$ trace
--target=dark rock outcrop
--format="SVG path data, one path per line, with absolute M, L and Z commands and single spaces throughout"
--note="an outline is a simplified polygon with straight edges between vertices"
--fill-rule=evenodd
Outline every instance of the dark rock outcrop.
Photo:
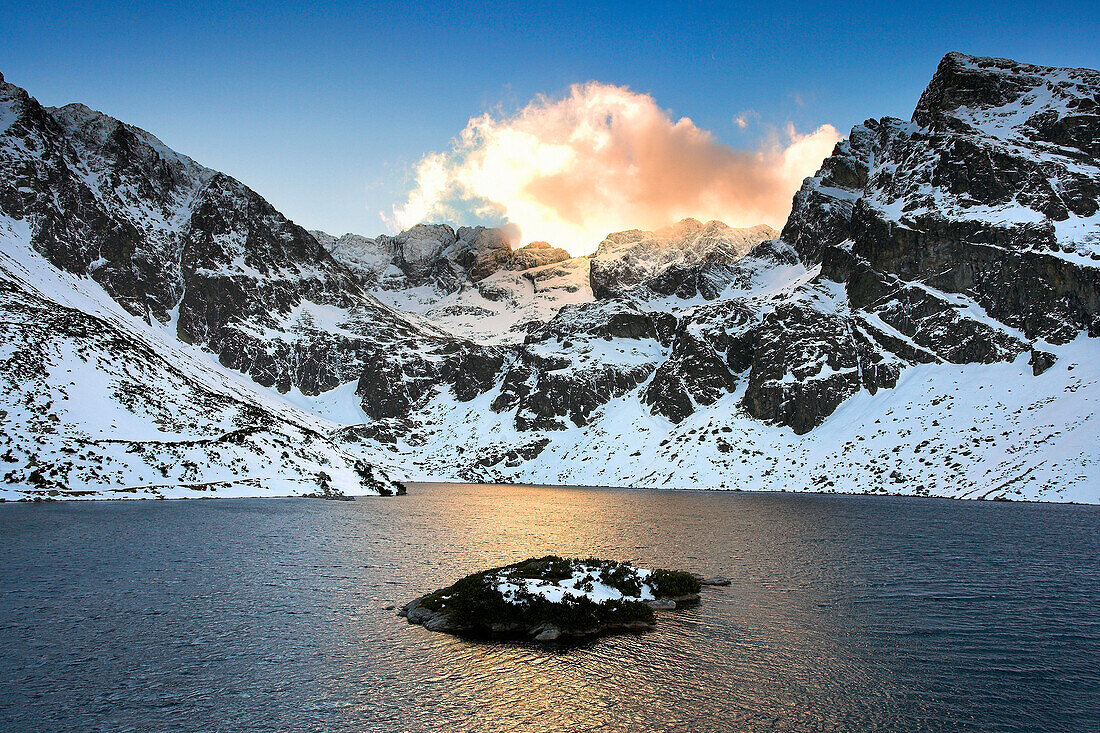
M 644 399 L 654 412 L 678 423 L 700 407 L 710 405 L 735 388 L 740 374 L 750 368 L 759 320 L 756 311 L 743 300 L 728 299 L 698 308 L 681 320 L 676 330 L 668 358 L 659 366 L 644 394 Z
M 820 266 L 820 283 L 838 283 L 841 294 L 822 312 L 821 286 L 809 283 L 794 292 L 796 302 L 783 303 L 766 315 L 757 338 L 744 406 L 752 416 L 789 425 L 799 432 L 810 430 L 857 390 L 891 387 L 906 362 L 986 363 L 1014 359 L 1039 338 L 1053 344 L 1067 343 L 1083 331 L 1095 336 L 1100 312 L 1100 256 L 1072 234 L 1100 207 L 1100 165 L 1086 136 L 1098 119 L 1094 100 L 1100 92 L 1100 73 L 1088 70 L 1060 70 L 951 53 L 944 58 L 909 123 L 888 118 L 858 126 L 796 195 L 792 213 L 781 235 L 808 268 Z
M 655 368 L 658 356 L 671 339 L 676 317 L 666 313 L 647 312 L 630 302 L 615 300 L 565 307 L 549 322 L 533 328 L 516 357 L 507 367 L 499 393 L 492 406 L 495 411 L 515 410 L 516 425 L 520 430 L 567 428 L 566 417 L 573 425 L 585 425 L 592 413 L 611 399 L 632 390 L 646 380 Z

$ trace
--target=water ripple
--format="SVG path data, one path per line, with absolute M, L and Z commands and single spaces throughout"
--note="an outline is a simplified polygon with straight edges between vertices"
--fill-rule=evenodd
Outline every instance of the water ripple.
M 1100 727 L 1100 510 L 1094 507 L 982 504 L 917 499 L 432 485 L 400 500 L 341 502 L 258 500 L 0 507 L 0 729 L 19 731 L 159 730 L 492 731 L 1091 731 Z M 700 607 L 662 615 L 657 631 L 553 651 L 516 643 L 471 642 L 409 626 L 388 608 L 472 571 L 546 553 L 601 556 L 734 577 L 732 587 L 707 589 Z

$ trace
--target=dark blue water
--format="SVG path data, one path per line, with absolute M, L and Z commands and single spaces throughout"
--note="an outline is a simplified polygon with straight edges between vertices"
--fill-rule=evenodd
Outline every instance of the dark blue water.
M 666 492 L 437 485 L 416 487 L 408 497 L 347 503 L 312 500 L 241 500 L 0 506 L 0 729 L 7 731 L 173 730 L 524 731 L 1094 731 L 1100 729 L 1100 508 L 817 495 Z M 706 589 L 699 608 L 663 614 L 656 633 L 610 638 L 570 651 L 464 641 L 408 625 L 387 608 L 478 569 L 546 553 L 601 556 L 734 577 L 731 588 Z

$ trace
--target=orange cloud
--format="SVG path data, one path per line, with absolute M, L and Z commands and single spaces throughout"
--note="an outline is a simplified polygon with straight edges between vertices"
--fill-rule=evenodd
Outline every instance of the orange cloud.
M 423 221 L 444 219 L 460 221 L 471 212 L 480 217 L 511 222 L 519 227 L 524 241 L 544 240 L 578 254 L 591 252 L 608 232 L 632 228 L 655 229 L 689 216 L 703 220 L 719 219 L 734 227 L 765 223 L 780 228 L 790 210 L 792 196 L 805 177 L 813 174 L 841 136 L 832 125 L 823 125 L 810 134 L 800 134 L 790 125 L 754 152 L 727 147 L 686 117 L 675 120 L 650 97 L 619 86 L 591 82 L 573 86 L 562 100 L 539 96 L 513 116 L 497 118 L 489 114 L 471 119 L 448 153 L 431 153 L 417 164 L 414 188 L 386 220 L 393 228 L 404 228 Z

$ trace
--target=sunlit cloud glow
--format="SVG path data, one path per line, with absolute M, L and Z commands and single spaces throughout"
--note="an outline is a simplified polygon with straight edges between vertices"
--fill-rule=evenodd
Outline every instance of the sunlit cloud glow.
M 633 228 L 656 229 L 686 217 L 721 220 L 734 227 L 766 223 L 780 228 L 789 212 L 792 196 L 806 176 L 812 175 L 840 138 L 834 126 L 824 125 L 806 135 L 789 125 L 772 135 L 756 150 L 737 150 L 722 143 L 687 117 L 675 119 L 650 96 L 619 86 L 593 82 L 573 86 L 563 99 L 539 96 L 511 117 L 487 114 L 471 119 L 448 152 L 427 154 L 416 166 L 414 186 L 404 202 L 383 218 L 394 230 L 422 222 L 443 220 L 466 222 L 472 215 L 487 221 L 509 222 L 518 226 L 524 242 L 544 240 L 578 255 L 592 251 L 608 232 Z

